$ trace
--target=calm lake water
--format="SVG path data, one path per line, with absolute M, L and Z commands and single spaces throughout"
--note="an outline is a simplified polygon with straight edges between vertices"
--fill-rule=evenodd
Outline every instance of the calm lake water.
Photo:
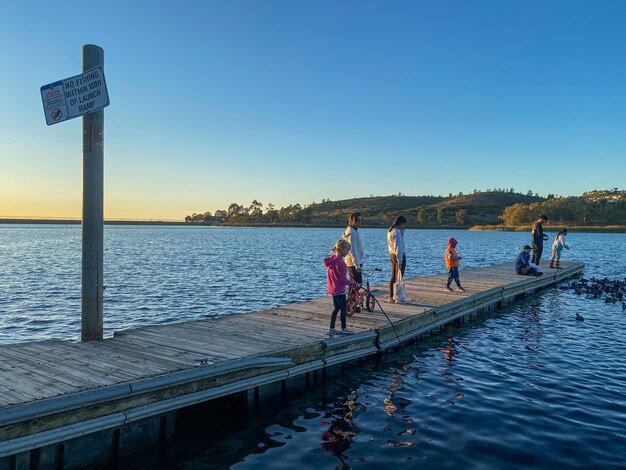
M 406 468 L 626 468 L 626 312 L 618 305 L 581 297 L 570 291 L 550 289 L 474 322 L 448 327 L 443 333 L 368 362 L 293 401 L 268 417 L 208 439 L 200 435 L 180 445 L 175 457 L 177 468 L 267 468 L 278 469 L 389 468 L 400 465 Z M 261 309 L 324 295 L 325 271 L 320 261 L 342 232 L 338 229 L 173 227 L 136 227 L 106 226 L 105 231 L 105 329 L 107 337 L 116 330 Z M 54 338 L 77 340 L 80 334 L 80 226 L 0 225 L 0 344 Z M 442 255 L 448 236 L 458 238 L 463 269 L 511 260 L 530 237 L 526 233 L 410 230 L 405 233 L 409 251 L 407 277 L 444 272 Z M 626 277 L 625 234 L 571 234 L 567 237 L 572 249 L 564 252 L 563 259 L 576 259 L 586 262 L 585 277 Z M 366 268 L 379 266 L 384 270 L 372 283 L 384 283 L 390 275 L 384 229 L 361 229 L 366 255 Z M 584 323 L 575 321 L 576 312 L 585 317 Z

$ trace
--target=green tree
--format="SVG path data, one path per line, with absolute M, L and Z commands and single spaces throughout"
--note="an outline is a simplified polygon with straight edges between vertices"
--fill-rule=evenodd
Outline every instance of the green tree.
M 531 212 L 530 206 L 522 203 L 518 203 L 510 206 L 506 207 L 501 217 L 505 225 L 514 226 L 528 224 L 533 222 L 533 215 Z
M 267 223 L 275 223 L 278 217 L 278 214 L 273 203 L 269 203 L 265 212 L 264 217 Z
M 236 203 L 231 203 L 228 208 L 227 213 L 228 223 L 240 223 L 244 222 L 246 213 L 243 207 Z
M 426 212 L 424 208 L 420 206 L 418 209 L 416 219 L 419 224 L 423 224 L 424 221 L 426 217 Z
M 455 218 L 457 222 L 458 223 L 462 225 L 466 223 L 467 215 L 467 210 L 465 209 L 459 209 L 455 214 Z
M 253 221 L 257 223 L 261 221 L 263 210 L 262 212 L 263 204 L 259 202 L 255 199 L 253 201 L 248 209 L 248 212 Z
M 438 207 L 437 210 L 437 219 L 440 225 L 441 224 L 443 223 L 444 209 L 440 207 Z

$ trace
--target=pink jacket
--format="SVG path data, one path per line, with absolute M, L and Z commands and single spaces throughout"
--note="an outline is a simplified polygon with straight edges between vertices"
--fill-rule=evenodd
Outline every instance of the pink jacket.
M 327 269 L 327 292 L 332 296 L 344 294 L 346 286 L 355 287 L 356 283 L 350 279 L 347 278 L 347 267 L 342 257 L 334 255 L 324 259 L 323 262 Z

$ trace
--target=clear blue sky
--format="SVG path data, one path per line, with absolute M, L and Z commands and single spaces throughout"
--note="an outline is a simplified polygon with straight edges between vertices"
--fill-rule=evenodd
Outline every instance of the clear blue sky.
M 105 49 L 105 70 L 111 103 L 105 112 L 105 218 L 181 219 L 188 213 L 225 208 L 232 202 L 248 205 L 253 199 L 277 205 L 401 193 L 411 195 L 455 193 L 497 187 L 570 196 L 592 189 L 624 187 L 626 165 L 626 1 L 271 1 L 183 1 L 176 3 L 128 0 L 99 2 L 3 2 L 0 18 L 0 89 L 3 97 L 0 123 L 0 215 L 80 217 L 82 191 L 81 118 L 46 127 L 39 91 L 40 86 L 81 72 L 81 46 L 92 42 Z

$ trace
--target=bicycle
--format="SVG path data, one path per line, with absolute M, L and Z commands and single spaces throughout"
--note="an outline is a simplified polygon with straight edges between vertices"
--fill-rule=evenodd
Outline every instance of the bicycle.
M 369 312 L 374 312 L 376 302 L 374 296 L 370 292 L 370 287 L 369 278 L 376 272 L 381 272 L 380 268 L 374 268 L 368 274 L 364 274 L 365 280 L 365 286 L 362 286 L 360 290 L 350 289 L 349 298 L 348 298 L 346 315 L 350 317 L 364 308 Z

